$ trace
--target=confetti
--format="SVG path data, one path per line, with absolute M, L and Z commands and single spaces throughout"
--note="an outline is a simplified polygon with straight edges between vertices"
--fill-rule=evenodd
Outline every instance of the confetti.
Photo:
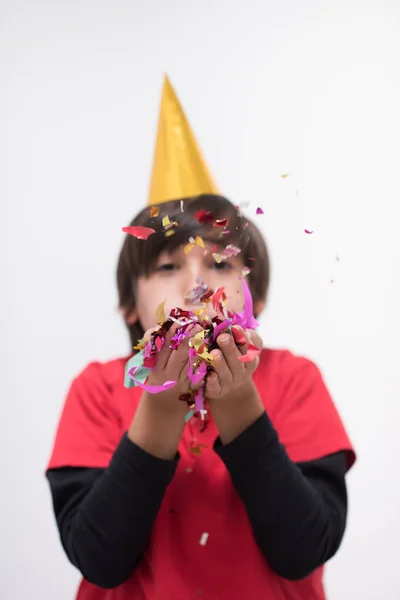
M 247 342 L 247 338 L 244 332 L 241 328 L 233 327 L 232 330 L 232 334 L 236 343 L 238 346 L 242 346 L 246 344 Z
M 187 337 L 189 342 L 188 361 L 188 377 L 193 384 L 202 386 L 198 389 L 182 395 L 177 394 L 177 401 L 185 401 L 190 412 L 187 420 L 193 417 L 199 420 L 201 432 L 206 427 L 209 421 L 206 417 L 208 413 L 207 401 L 204 395 L 207 377 L 214 369 L 212 350 L 218 347 L 216 337 L 223 332 L 231 334 L 239 347 L 247 343 L 244 330 L 250 328 L 254 329 L 258 324 L 253 315 L 253 303 L 249 287 L 243 277 L 242 282 L 244 301 L 243 313 L 231 313 L 225 308 L 226 296 L 223 286 L 213 290 L 202 280 L 198 278 L 195 286 L 188 296 L 191 302 L 211 303 L 215 313 L 215 317 L 203 316 L 201 310 L 195 312 L 175 307 L 166 316 L 165 311 L 165 300 L 157 308 L 156 315 L 159 327 L 152 331 L 149 338 L 136 346 L 139 351 L 130 358 L 126 364 L 124 385 L 129 388 L 138 386 L 150 393 L 155 394 L 172 388 L 177 382 L 168 380 L 161 385 L 151 385 L 146 382 L 157 361 L 158 354 L 164 346 L 167 333 L 174 323 L 178 325 L 169 343 L 170 349 L 177 349 Z M 249 343 L 247 353 L 238 358 L 243 362 L 251 362 L 261 351 Z M 199 456 L 203 447 L 197 443 L 191 450 L 192 454 Z M 193 330 L 196 326 L 201 329 L 193 334 Z
M 281 178 L 284 179 L 288 178 L 289 176 L 290 178 L 290 173 L 283 173 L 285 174 L 281 174 Z
M 175 234 L 175 231 L 172 229 L 168 229 L 170 230 L 165 231 L 165 234 L 164 232 L 165 237 L 170 237 Z
M 217 226 L 222 227 L 226 227 L 228 223 L 228 220 L 226 219 L 219 219 L 221 220 L 216 220 L 213 225 L 215 227 Z
M 243 363 L 248 363 L 253 361 L 261 352 L 262 351 L 255 346 L 251 344 L 248 345 L 247 353 L 238 357 L 238 360 Z
M 132 379 L 136 384 L 136 385 L 140 387 L 144 390 L 152 394 L 156 394 L 166 390 L 170 389 L 175 386 L 177 382 L 168 380 L 164 384 L 155 386 L 143 384 L 139 379 L 135 377 L 136 372 L 136 368 L 134 367 L 129 370 L 129 374 Z
M 242 269 L 241 273 L 243 277 L 247 276 L 251 271 L 251 269 L 247 266 Z
M 207 532 L 203 532 L 201 536 L 199 542 L 199 543 L 201 546 L 205 546 L 207 542 L 209 537 L 209 533 Z
M 230 245 L 227 245 L 222 254 L 222 256 L 226 258 L 233 257 L 237 256 L 241 251 L 241 249 L 233 245 L 229 244 Z
M 196 246 L 202 247 L 204 248 L 205 247 L 204 242 L 201 236 L 197 236 L 194 238 L 189 238 L 189 244 L 188 244 L 184 247 L 184 251 L 186 255 L 187 254 Z
M 304 229 L 304 232 L 309 235 L 310 235 L 314 232 L 312 230 Z
M 200 224 L 206 224 L 211 223 L 215 221 L 215 217 L 212 213 L 208 211 L 201 210 L 196 212 L 194 216 L 198 220 Z
M 257 216 L 258 215 L 260 215 L 264 214 L 264 212 L 262 208 L 260 207 L 258 207 L 256 211 Z
M 162 325 L 167 319 L 166 320 L 165 310 L 165 306 L 166 300 L 165 300 L 157 307 L 156 312 L 157 323 L 160 325 Z
M 189 451 L 193 454 L 197 456 L 199 456 L 202 454 L 202 450 L 208 447 L 204 444 L 195 444 L 189 446 Z
M 133 236 L 134 237 L 141 240 L 147 240 L 149 236 L 157 232 L 153 229 L 148 227 L 140 226 L 130 226 L 128 227 L 123 227 L 122 230 L 123 232 Z
M 160 212 L 160 210 L 158 206 L 151 206 L 150 209 L 150 216 L 153 218 L 158 216 Z
M 180 201 L 180 209 L 183 214 L 184 211 L 184 207 L 183 209 L 184 204 L 182 203 L 185 201 L 181 200 Z
M 197 280 L 198 285 L 192 289 L 190 293 L 186 295 L 185 296 L 185 301 L 186 299 L 189 303 L 196 304 L 200 303 L 205 293 L 207 292 L 208 288 L 208 284 L 203 281 L 200 279 L 201 280 Z
M 220 307 L 224 304 L 226 300 L 226 296 L 223 287 L 220 287 L 216 289 L 214 293 L 211 297 L 212 306 L 216 312 L 221 312 Z
M 222 262 L 223 258 L 222 254 L 214 252 L 213 251 L 212 256 L 214 259 L 218 264 Z

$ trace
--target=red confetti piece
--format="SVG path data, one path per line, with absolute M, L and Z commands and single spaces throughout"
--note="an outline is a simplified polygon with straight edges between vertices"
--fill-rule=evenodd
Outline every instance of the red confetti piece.
M 253 361 L 261 352 L 262 351 L 255 346 L 249 343 L 247 353 L 238 357 L 238 360 L 243 363 L 248 363 Z
M 311 233 L 312 235 L 313 231 L 306 229 L 304 231 L 305 233 L 310 235 Z
M 258 207 L 256 211 L 256 214 L 259 215 L 264 214 L 264 212 L 262 208 L 260 207 Z
M 145 240 L 147 240 L 149 236 L 157 232 L 153 229 L 148 227 L 140 226 L 130 226 L 128 227 L 123 227 L 122 230 L 123 232 L 133 236 L 134 237 L 138 239 Z
M 219 287 L 221 288 L 217 288 L 211 297 L 212 307 L 213 305 L 214 310 L 221 312 L 222 312 L 222 303 L 226 300 L 226 296 L 224 291 L 224 287 Z
M 243 346 L 247 343 L 247 339 L 245 334 L 243 330 L 233 326 L 232 330 L 232 334 L 236 344 L 239 346 Z
M 212 213 L 208 211 L 200 210 L 195 213 L 195 218 L 200 222 L 198 223 L 205 224 L 210 223 L 215 221 L 215 217 Z
M 221 220 L 216 220 L 214 224 L 213 223 L 214 228 L 215 226 L 226 227 L 228 223 L 228 220 L 226 219 L 219 219 Z

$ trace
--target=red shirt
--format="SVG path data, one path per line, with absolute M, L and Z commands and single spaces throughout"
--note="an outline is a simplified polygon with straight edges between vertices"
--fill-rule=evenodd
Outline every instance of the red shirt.
M 227 469 L 212 448 L 218 433 L 212 420 L 204 433 L 193 431 L 193 425 L 186 426 L 179 448 L 181 457 L 174 477 L 167 490 L 153 528 L 150 544 L 143 558 L 128 581 L 113 590 L 104 590 L 82 579 L 76 600 L 188 600 L 202 598 L 206 600 L 240 600 L 244 598 L 276 600 L 325 600 L 321 568 L 299 582 L 284 580 L 271 570 L 256 543 L 243 505 L 233 486 Z M 295 462 L 309 461 L 343 450 L 348 452 L 348 466 L 352 465 L 355 457 L 347 434 L 318 369 L 311 361 L 281 350 L 263 350 L 254 381 L 269 416 L 290 458 Z M 67 398 L 59 425 L 52 456 L 48 468 L 68 466 L 107 467 L 124 432 L 129 428 L 141 395 L 140 388 L 128 389 L 123 386 L 126 358 L 103 363 L 92 363 L 74 380 Z M 200 456 L 195 456 L 188 450 L 194 434 L 207 447 Z M 199 544 L 204 533 L 208 534 L 205 545 Z M 174 518 L 169 512 L 173 506 Z

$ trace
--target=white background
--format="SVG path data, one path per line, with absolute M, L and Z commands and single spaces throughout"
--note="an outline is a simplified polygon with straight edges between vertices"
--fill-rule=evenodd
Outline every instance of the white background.
M 1 426 L 0 597 L 9 600 L 71 600 L 79 577 L 63 555 L 56 531 L 44 472 L 65 393 L 71 378 L 91 360 L 111 358 L 129 350 L 128 339 L 116 308 L 115 265 L 122 239 L 121 229 L 146 201 L 163 73 L 168 71 L 221 190 L 236 202 L 252 201 L 246 213 L 254 216 L 256 207 L 263 206 L 266 215 L 254 217 L 266 235 L 272 255 L 272 289 L 261 329 L 266 344 L 305 354 L 319 363 L 360 457 L 348 479 L 350 500 L 349 526 L 341 550 L 327 568 L 327 591 L 330 600 L 394 600 L 399 598 L 399 390 L 399 294 L 400 24 L 399 1 L 343 1 L 201 0 L 31 1 L 0 1 L 0 174 L 1 349 L 0 376 Z

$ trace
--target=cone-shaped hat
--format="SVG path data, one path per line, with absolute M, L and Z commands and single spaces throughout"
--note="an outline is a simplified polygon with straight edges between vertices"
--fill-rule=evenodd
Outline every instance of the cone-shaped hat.
M 148 205 L 155 205 L 171 200 L 195 196 L 206 193 L 218 194 L 217 188 L 209 172 L 186 116 L 172 87 L 167 77 L 165 77 L 162 96 L 151 180 L 148 201 Z

